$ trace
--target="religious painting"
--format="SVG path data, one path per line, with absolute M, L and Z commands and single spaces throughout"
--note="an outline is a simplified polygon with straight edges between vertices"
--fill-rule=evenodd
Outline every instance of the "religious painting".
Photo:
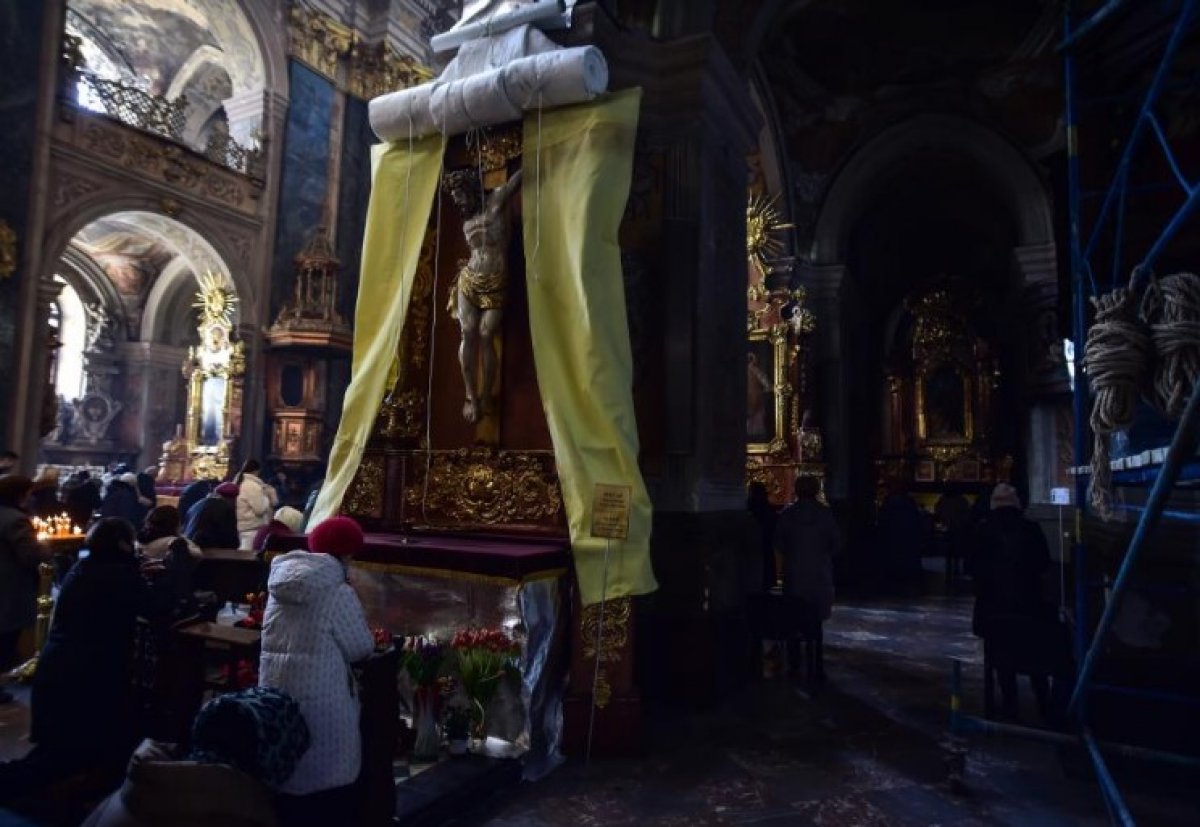
M 769 330 L 757 330 L 749 333 L 746 360 L 746 415 L 747 451 L 752 454 L 771 454 L 786 450 L 786 437 L 785 421 L 790 387 L 787 382 L 786 367 L 787 325 L 780 325 Z
M 953 443 L 970 442 L 973 438 L 971 399 L 972 382 L 966 371 L 957 362 L 943 361 L 933 365 L 917 379 L 918 436 L 922 439 L 930 442 Z
M 216 446 L 224 434 L 224 413 L 226 402 L 226 377 L 218 375 L 204 377 L 201 395 L 201 418 L 199 444 L 205 446 Z

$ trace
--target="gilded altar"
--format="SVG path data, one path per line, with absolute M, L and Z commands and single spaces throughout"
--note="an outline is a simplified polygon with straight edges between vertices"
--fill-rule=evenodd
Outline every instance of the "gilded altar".
M 228 475 L 237 439 L 240 433 L 245 363 L 244 343 L 234 339 L 234 319 L 238 298 L 219 275 L 208 273 L 199 278 L 199 287 L 194 304 L 200 315 L 197 332 L 200 343 L 189 347 L 182 370 L 187 383 L 187 413 L 182 432 L 165 444 L 160 464 L 162 482 L 179 482 L 191 479 L 221 479 Z
M 792 287 L 792 260 L 768 257 L 781 249 L 772 234 L 788 227 L 780 219 L 773 199 L 752 194 L 747 207 L 747 291 L 746 482 L 764 484 L 771 502 L 779 506 L 792 501 L 794 481 L 799 476 L 812 476 L 824 481 L 823 442 L 821 431 L 811 419 L 809 362 L 816 319 L 806 305 L 807 294 L 804 287 Z
M 888 361 L 889 368 L 883 388 L 882 453 L 876 464 L 880 484 L 899 479 L 918 487 L 989 483 L 1007 474 L 1007 459 L 992 456 L 990 436 L 994 391 L 999 377 L 998 364 L 989 341 L 973 332 L 966 313 L 948 290 L 939 289 L 908 299 Z

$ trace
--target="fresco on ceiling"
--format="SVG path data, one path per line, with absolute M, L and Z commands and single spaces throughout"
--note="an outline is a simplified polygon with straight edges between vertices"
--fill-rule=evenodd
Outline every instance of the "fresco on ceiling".
M 236 0 L 68 0 L 72 26 L 86 37 L 97 40 L 101 47 L 115 52 L 147 85 L 148 90 L 156 94 L 166 94 L 183 70 L 197 67 L 193 56 L 200 50 L 206 50 L 227 72 L 236 93 L 262 89 L 265 84 L 264 64 L 260 48 L 249 23 Z
M 119 223 L 101 220 L 92 224 L 77 236 L 76 244 L 101 266 L 122 297 L 139 297 L 148 291 L 154 280 L 175 256 L 175 252 L 157 240 Z

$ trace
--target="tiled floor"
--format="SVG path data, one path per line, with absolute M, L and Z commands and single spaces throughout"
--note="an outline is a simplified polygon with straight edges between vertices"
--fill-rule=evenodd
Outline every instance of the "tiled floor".
M 592 827 L 632 825 L 712 827 L 743 824 L 869 827 L 876 825 L 1104 825 L 1109 819 L 1083 759 L 1042 745 L 1004 741 L 971 742 L 967 794 L 956 795 L 947 787 L 941 745 L 944 736 L 950 656 L 966 661 L 970 702 L 980 699 L 978 646 L 970 633 L 970 599 L 934 598 L 899 602 L 863 602 L 839 606 L 827 628 L 828 689 L 814 698 L 788 679 L 767 680 L 751 686 L 717 710 L 697 717 L 651 711 L 651 751 L 641 759 L 595 761 L 590 768 L 572 762 L 546 779 L 483 807 L 462 827 Z M 1194 824 L 1195 805 L 1162 781 L 1154 794 L 1126 784 L 1130 804 L 1142 824 Z M 1023 711 L 1027 723 L 1034 723 L 1032 711 Z

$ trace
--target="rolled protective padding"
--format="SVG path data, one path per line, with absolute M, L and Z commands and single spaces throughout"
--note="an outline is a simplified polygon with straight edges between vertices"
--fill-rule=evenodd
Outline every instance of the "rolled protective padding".
M 608 67 L 602 52 L 592 45 L 558 50 L 515 60 L 504 68 L 506 92 L 513 103 L 525 111 L 540 107 L 553 107 L 591 100 L 606 90 L 608 85 Z
M 447 83 L 436 83 L 429 105 L 435 124 L 449 136 L 478 127 L 521 119 L 522 110 L 511 101 L 505 90 L 504 69 L 496 69 L 464 79 Z
M 519 119 L 523 111 L 567 105 L 590 100 L 607 90 L 608 81 L 607 64 L 600 50 L 590 45 L 547 52 L 513 60 L 503 67 L 457 80 L 437 81 L 375 98 L 369 103 L 369 120 L 374 131 L 381 139 L 390 141 L 423 137 L 440 131 L 447 135 L 460 134 L 474 128 L 499 124 Z
M 390 93 L 373 98 L 368 105 L 368 119 L 373 130 L 381 140 L 390 141 L 415 139 L 436 133 L 438 129 L 431 112 L 429 102 L 434 90 L 435 83 L 427 83 L 419 86 Z

